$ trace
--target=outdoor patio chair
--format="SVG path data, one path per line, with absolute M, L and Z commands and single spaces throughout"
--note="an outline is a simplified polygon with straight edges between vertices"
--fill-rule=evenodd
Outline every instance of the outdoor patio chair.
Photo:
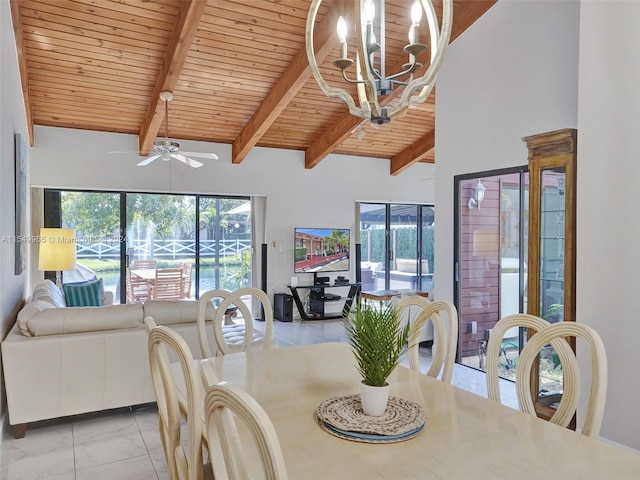
M 185 298 L 184 294 L 183 279 L 183 270 L 180 268 L 168 268 L 166 269 L 156 269 L 154 282 L 149 287 L 150 294 L 149 297 L 155 299 L 181 299 Z
M 183 275 L 183 282 L 184 298 L 191 298 L 192 278 L 193 264 L 189 262 L 184 262 L 186 263 L 182 263 Z
M 131 271 L 129 267 L 126 267 L 126 285 L 127 303 L 134 303 L 146 300 L 148 298 L 149 290 L 148 286 L 147 281 L 137 276 L 131 274 Z
M 136 269 L 140 270 L 147 269 L 156 269 L 157 267 L 157 261 L 155 260 L 139 259 L 138 260 L 134 260 L 131 265 L 131 268 L 135 270 Z

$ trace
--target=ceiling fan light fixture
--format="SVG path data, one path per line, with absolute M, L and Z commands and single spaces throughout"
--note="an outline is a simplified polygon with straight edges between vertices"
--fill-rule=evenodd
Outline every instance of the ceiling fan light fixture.
M 440 26 L 432 0 L 413 0 L 407 18 L 409 43 L 404 49 L 410 61 L 402 66 L 399 72 L 387 74 L 385 63 L 385 0 L 354 0 L 354 20 L 350 24 L 355 24 L 356 58 L 355 62 L 348 57 L 347 33 L 345 29 L 349 22 L 341 16 L 338 22 L 338 36 L 340 47 L 340 58 L 334 61 L 333 65 L 340 70 L 345 82 L 357 85 L 357 102 L 345 89 L 329 85 L 322 76 L 315 57 L 314 46 L 314 31 L 317 13 L 323 0 L 312 0 L 307 19 L 305 35 L 306 51 L 311 71 L 320 88 L 327 96 L 341 99 L 346 103 L 352 115 L 369 120 L 376 124 L 382 124 L 403 116 L 408 108 L 422 103 L 427 99 L 433 87 L 450 39 L 453 20 L 453 0 L 442 0 L 442 20 Z M 431 53 L 430 63 L 421 76 L 416 75 L 422 67 L 416 56 L 428 49 L 426 45 L 418 42 L 418 31 L 424 12 L 428 24 Z M 380 99 L 400 87 L 404 87 L 399 101 L 387 107 Z M 355 64 L 355 77 L 350 78 L 346 71 Z M 376 30 L 381 40 L 376 41 Z
M 160 99 L 164 102 L 165 116 L 164 122 L 165 126 L 165 137 L 162 139 L 158 139 L 154 142 L 152 151 L 150 156 L 136 165 L 140 166 L 144 166 L 148 165 L 159 158 L 165 161 L 169 161 L 173 158 L 191 167 L 196 168 L 203 166 L 204 164 L 188 157 L 193 156 L 217 160 L 218 156 L 214 153 L 184 152 L 180 152 L 180 147 L 179 143 L 169 140 L 168 135 L 168 102 L 172 100 L 173 96 L 172 92 L 164 91 L 159 94 Z

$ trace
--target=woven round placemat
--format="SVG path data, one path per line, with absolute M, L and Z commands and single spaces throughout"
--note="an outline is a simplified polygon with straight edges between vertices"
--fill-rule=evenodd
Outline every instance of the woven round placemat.
M 367 415 L 363 412 L 359 394 L 347 396 L 335 397 L 326 400 L 317 407 L 316 415 L 319 420 L 338 429 L 349 432 L 393 436 L 401 435 L 415 430 L 424 425 L 426 415 L 424 409 L 417 403 L 390 395 L 386 410 L 383 415 L 376 417 Z

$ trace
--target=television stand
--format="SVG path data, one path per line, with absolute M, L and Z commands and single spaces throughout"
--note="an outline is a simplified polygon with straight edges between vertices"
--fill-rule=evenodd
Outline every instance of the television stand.
M 303 320 L 318 320 L 336 318 L 341 318 L 350 310 L 353 300 L 359 295 L 361 283 L 334 284 L 299 285 L 295 286 L 287 285 L 291 292 L 300 315 Z M 325 314 L 325 304 L 328 302 L 337 302 L 344 301 L 344 305 L 340 314 Z M 309 289 L 309 312 L 305 311 L 304 305 L 301 299 L 299 290 Z M 342 296 L 334 292 L 328 292 L 329 289 L 345 288 L 349 288 L 347 296 Z

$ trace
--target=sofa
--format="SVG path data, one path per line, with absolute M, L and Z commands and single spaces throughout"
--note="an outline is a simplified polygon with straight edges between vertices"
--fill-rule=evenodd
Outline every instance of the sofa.
M 147 336 L 143 321 L 146 316 L 152 316 L 157 324 L 169 326 L 185 339 L 195 358 L 201 358 L 197 329 L 198 302 L 194 300 L 149 300 L 141 303 L 83 307 L 67 307 L 61 290 L 48 280 L 39 284 L 18 314 L 16 323 L 1 344 L 3 369 L 6 389 L 9 419 L 17 439 L 25 435 L 27 423 L 54 418 L 146 403 L 156 401 L 148 367 Z M 206 320 L 212 322 L 216 310 L 210 303 L 205 313 Z M 210 345 L 214 345 L 212 328 L 208 328 Z

